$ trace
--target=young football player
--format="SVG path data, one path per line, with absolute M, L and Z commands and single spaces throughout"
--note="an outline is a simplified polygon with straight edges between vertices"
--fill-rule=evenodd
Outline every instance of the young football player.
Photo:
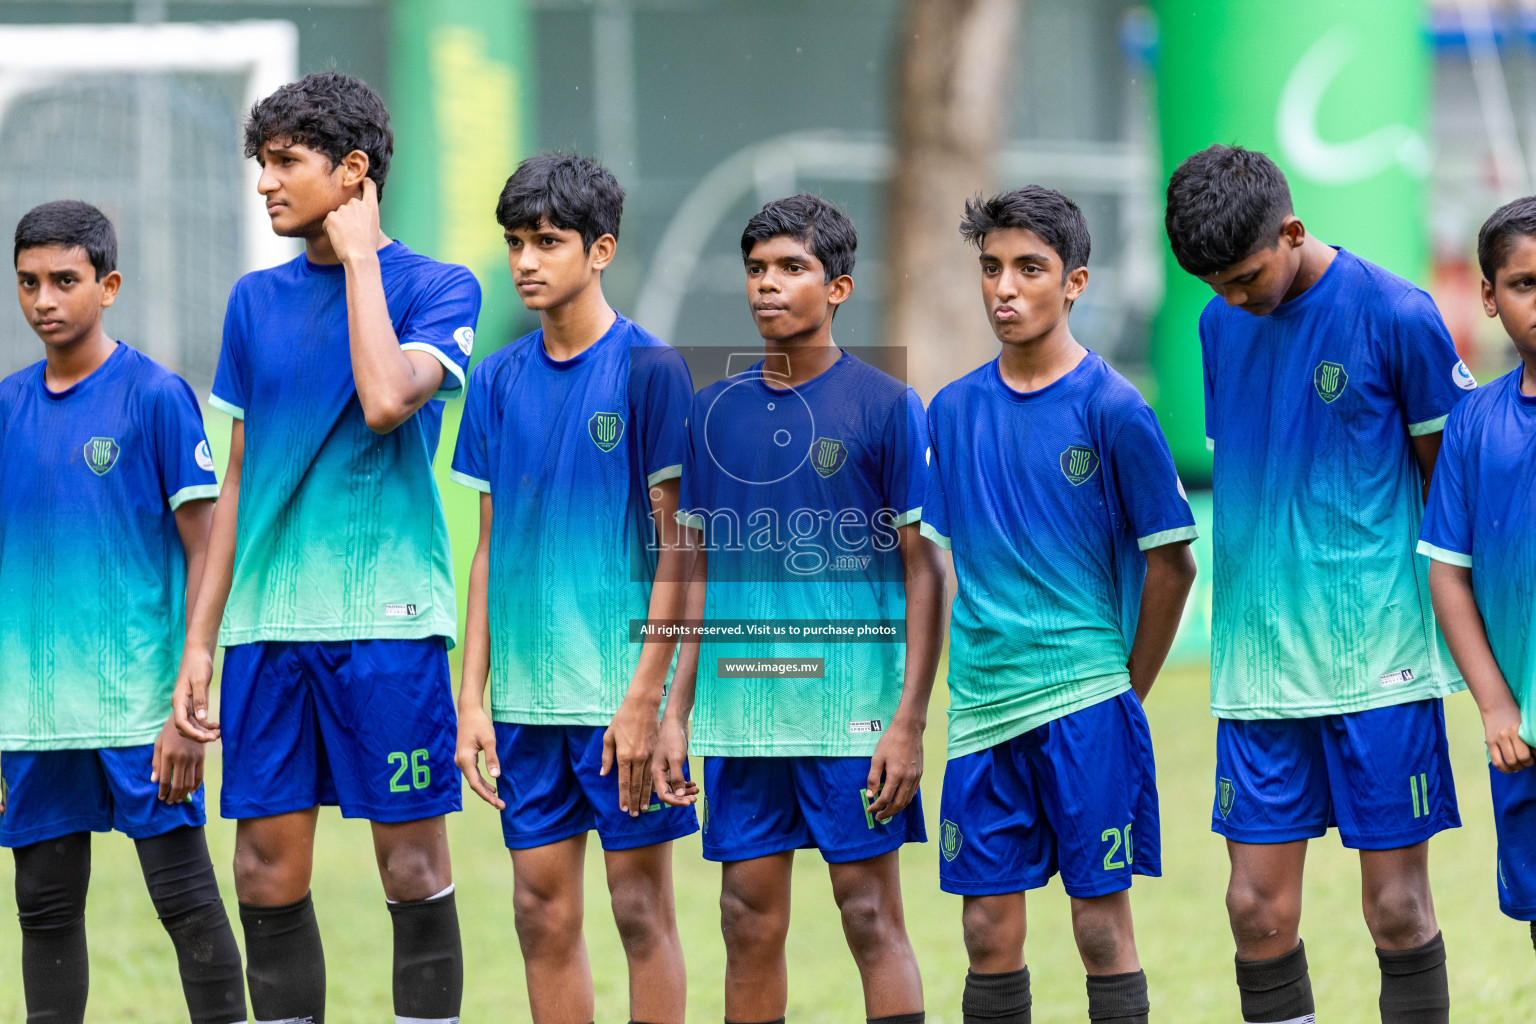
M 694 810 L 652 802 L 650 768 L 676 640 L 629 643 L 630 622 L 682 616 L 685 564 L 675 521 L 686 412 L 694 394 L 687 365 L 676 351 L 611 308 L 604 297 L 601 274 L 615 256 L 624 192 L 610 171 L 579 155 L 545 154 L 524 161 L 506 183 L 496 210 L 508 244 L 510 272 L 524 304 L 540 316 L 541 328 L 489 356 L 471 375 L 452 477 L 480 492 L 481 530 L 471 574 L 459 716 L 458 762 L 473 789 L 502 812 L 503 834 L 514 864 L 514 911 L 535 1024 L 586 1024 L 593 1019 L 593 984 L 582 931 L 587 834 L 596 829 L 603 848 L 613 912 L 628 962 L 632 1021 L 683 1024 L 686 982 L 672 889 L 672 840 L 698 831 Z M 483 706 L 488 677 L 492 688 L 491 713 Z M 478 769 L 482 752 L 491 781 Z
M 309 889 L 318 806 L 329 803 L 372 823 L 374 852 L 394 933 L 394 1007 L 398 1019 L 424 1023 L 456 1021 L 462 992 L 462 958 L 443 815 L 461 806 L 453 759 L 456 727 L 446 652 L 457 630 L 448 533 L 432 471 L 445 399 L 460 395 L 480 302 L 479 286 L 467 269 L 433 261 L 382 235 L 378 207 L 393 148 L 388 116 L 379 97 L 358 79 L 327 72 L 290 83 L 255 105 L 245 125 L 245 151 L 262 166 L 258 187 L 277 234 L 304 239 L 305 252 L 283 265 L 245 275 L 231 293 L 211 402 L 234 417 L 230 459 L 214 520 L 207 564 L 177 681 L 176 725 L 192 739 L 225 741 L 221 813 L 238 820 L 235 868 L 254 1016 L 260 1021 L 324 1020 L 325 959 Z M 216 642 L 223 645 L 221 728 L 210 716 L 207 697 Z
M 1156 416 L 1130 383 L 1072 337 L 1068 313 L 1088 285 L 1089 231 L 1080 209 L 1059 191 L 1029 186 L 966 205 L 960 230 L 979 251 L 982 294 L 991 327 L 1002 346 L 999 357 L 939 391 L 927 413 L 932 450 L 921 530 L 953 555 L 959 585 L 951 622 L 949 744 L 942 802 L 940 885 L 964 898 L 962 921 L 970 963 L 961 1004 L 964 1021 L 1028 1024 L 1032 999 L 1024 953 L 1026 890 L 1042 887 L 1058 872 L 1071 899 L 1074 937 L 1086 971 L 1089 1019 L 1140 1024 L 1148 1019 L 1147 981 L 1136 954 L 1129 895 L 1133 874 L 1160 875 L 1160 834 L 1153 750 L 1142 706 L 1171 647 L 1196 570 L 1189 545 L 1197 529 Z
M 1468 396 L 1447 418 L 1440 457 L 1432 483 L 1418 550 L 1431 559 L 1430 584 L 1436 615 L 1457 665 L 1478 704 L 1484 724 L 1498 844 L 1496 880 L 1500 909 L 1511 918 L 1528 922 L 1536 945 L 1536 774 L 1532 746 L 1536 744 L 1536 646 L 1529 641 L 1536 588 L 1536 302 L 1536 197 L 1525 197 L 1498 209 L 1482 227 L 1478 240 L 1483 306 L 1488 317 L 1498 317 L 1520 357 L 1515 369 Z
M 104 331 L 101 319 L 122 288 L 114 227 L 100 211 L 82 201 L 56 201 L 31 209 L 16 227 L 14 258 L 21 311 L 44 345 L 45 358 L 0 382 L 0 752 L 0 843 L 15 853 L 15 897 L 22 931 L 22 983 L 29 1021 L 82 1022 L 89 993 L 85 909 L 91 862 L 91 831 L 121 831 L 133 839 L 157 915 L 174 943 L 188 1012 L 193 1024 L 228 1024 L 247 1020 L 239 952 L 220 897 L 204 835 L 203 747 L 179 735 L 171 721 L 171 689 L 188 607 L 198 591 L 217 487 L 197 399 L 183 379 Z
M 1214 452 L 1215 564 L 1211 684 L 1213 713 L 1219 720 L 1212 829 L 1227 838 L 1232 871 L 1227 896 L 1245 1022 L 1307 1020 L 1315 1009 L 1299 929 L 1306 843 L 1337 824 L 1343 845 L 1360 851 L 1364 915 L 1380 961 L 1382 1021 L 1445 1022 L 1449 1004 L 1444 948 L 1433 909 L 1428 870 L 1428 839 L 1459 822 L 1440 698 L 1463 687 L 1435 625 L 1427 586 L 1428 560 L 1413 553 L 1445 417 L 1474 384 L 1429 296 L 1402 278 L 1311 235 L 1294 212 L 1286 178 L 1265 154 L 1217 144 L 1184 160 L 1167 185 L 1166 229 L 1178 263 L 1217 293 L 1200 317 L 1207 438 Z
M 721 923 L 726 945 L 725 1016 L 731 1022 L 782 1021 L 788 1000 L 786 953 L 794 850 L 816 847 L 827 863 L 846 938 L 861 978 L 867 1016 L 879 1024 L 914 1024 L 924 1019 L 921 979 L 904 923 L 898 855 L 902 844 L 925 839 L 918 788 L 922 767 L 922 735 L 938 656 L 943 578 L 937 549 L 917 533 L 924 477 L 921 405 L 913 389 L 833 344 L 832 317 L 852 292 L 857 232 L 841 211 L 815 196 L 799 195 L 769 203 L 750 220 L 741 238 L 748 302 L 766 353 L 752 368 L 702 389 L 690 411 L 679 512 L 697 556 L 687 599 L 688 617 L 749 633 L 752 626 L 772 631 L 761 641 L 688 644 L 666 709 L 655 775 L 663 801 L 685 801 L 689 711 L 694 752 L 705 756 L 704 856 L 722 864 Z M 873 642 L 794 641 L 857 626 L 891 632 Z

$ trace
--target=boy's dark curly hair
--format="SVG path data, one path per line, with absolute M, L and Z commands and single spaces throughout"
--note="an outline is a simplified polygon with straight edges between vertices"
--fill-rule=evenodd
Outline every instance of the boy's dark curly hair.
M 255 158 L 265 143 L 276 141 L 302 145 L 327 156 L 333 165 L 356 149 L 369 157 L 368 177 L 374 181 L 381 199 L 392 155 L 393 139 L 388 113 L 380 97 L 360 79 L 335 72 L 314 73 L 283 86 L 254 105 L 244 125 L 244 153 L 247 158 Z

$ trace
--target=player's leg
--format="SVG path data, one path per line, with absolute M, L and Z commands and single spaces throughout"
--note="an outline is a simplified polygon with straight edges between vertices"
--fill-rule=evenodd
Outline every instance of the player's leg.
M 833 891 L 841 915 L 845 937 L 861 976 L 867 1018 L 886 1024 L 919 1024 L 924 1018 L 922 985 L 919 968 L 906 930 L 902 898 L 898 850 L 893 850 L 864 860 L 828 864 Z
M 605 851 L 604 855 L 613 913 L 628 965 L 630 1021 L 651 1024 L 683 1024 L 686 1000 L 686 970 L 676 921 L 672 871 L 672 841 L 640 847 Z
M 1315 1012 L 1304 945 L 1299 934 L 1307 840 L 1324 835 L 1333 822 L 1328 772 L 1319 719 L 1249 720 L 1218 720 L 1216 786 L 1211 829 L 1226 837 L 1231 868 L 1226 903 L 1236 949 L 1235 969 L 1245 1023 L 1308 1021 Z
M 790 916 L 793 851 L 785 851 L 747 860 L 725 862 L 722 866 L 721 928 L 726 950 L 725 996 L 725 1019 L 736 1024 L 782 1021 L 787 1010 L 788 988 L 786 945 Z
M 967 895 L 963 897 L 962 925 L 969 966 L 962 996 L 963 1024 L 1030 1024 L 1032 1017 L 1029 971 L 1025 963 L 1026 908 L 1024 891 L 986 895 Z
M 458 1021 L 463 989 L 463 957 L 444 816 L 438 816 L 411 821 L 371 823 L 376 859 L 393 927 L 393 1001 L 397 1019 L 447 1024 Z
M 22 935 L 22 982 L 29 1024 L 77 1024 L 84 1019 L 89 983 L 89 969 L 84 915 L 90 871 L 90 832 L 77 832 L 15 848 L 15 896 Z
M 537 847 L 511 850 L 514 873 L 513 909 L 515 925 L 523 958 L 533 1024 L 588 1024 L 594 1017 L 594 995 L 588 956 L 583 934 L 584 900 L 583 879 L 587 836 L 585 832 Z
M 246 972 L 253 1018 L 262 1021 L 309 1020 L 323 1024 L 326 992 L 326 974 L 323 947 L 310 889 L 314 838 L 318 813 L 318 807 L 260 818 L 242 819 L 237 823 L 234 874 L 246 955 Z
M 1391 1024 L 1432 1024 L 1449 1021 L 1449 993 L 1444 944 L 1435 917 L 1428 873 L 1428 839 L 1439 831 L 1460 825 L 1441 702 L 1436 698 L 1327 718 L 1323 734 L 1329 761 L 1330 784 L 1343 845 L 1361 850 L 1362 902 L 1365 918 L 1376 946 L 1381 973 L 1380 1005 L 1382 1020 Z

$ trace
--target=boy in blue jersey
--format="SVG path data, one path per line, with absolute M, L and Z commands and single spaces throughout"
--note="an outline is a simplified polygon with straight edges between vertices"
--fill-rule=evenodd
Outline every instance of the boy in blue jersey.
M 1428 870 L 1428 838 L 1459 823 L 1440 698 L 1463 687 L 1435 626 L 1427 585 L 1428 561 L 1413 553 L 1445 416 L 1475 383 L 1457 354 L 1432 299 L 1411 283 L 1310 235 L 1294 213 L 1286 178 L 1265 155 L 1235 147 L 1212 146 L 1181 163 L 1167 187 L 1166 231 L 1179 264 L 1217 292 L 1200 317 L 1208 443 L 1214 451 L 1214 566 L 1212 713 L 1219 719 L 1213 830 L 1226 837 L 1232 870 L 1227 899 L 1245 1021 L 1309 1020 L 1314 1008 L 1299 924 L 1306 843 L 1337 823 L 1343 844 L 1360 851 L 1365 919 L 1379 954 L 1383 1021 L 1445 1021 L 1449 1005 L 1444 947 L 1434 915 Z
M 1521 360 L 1515 369 L 1472 394 L 1447 417 L 1439 462 L 1432 483 L 1418 550 L 1432 559 L 1429 579 L 1435 610 L 1450 650 L 1479 707 L 1484 725 L 1498 843 L 1496 881 L 1501 911 L 1514 919 L 1528 922 L 1536 945 L 1536 770 L 1536 645 L 1530 641 L 1536 603 L 1536 400 L 1536 197 L 1525 197 L 1498 209 L 1482 227 L 1477 242 L 1485 313 L 1499 317 Z
M 542 328 L 487 357 L 471 376 L 452 477 L 480 492 L 481 531 L 471 573 L 459 715 L 458 763 L 475 792 L 499 810 L 514 869 L 514 910 L 535 1024 L 585 1024 L 593 1019 L 593 985 L 582 932 L 586 835 L 595 828 L 602 843 L 613 912 L 629 966 L 630 1020 L 667 1024 L 684 1021 L 686 979 L 672 896 L 672 840 L 698 831 L 693 809 L 652 803 L 650 765 L 676 641 L 628 642 L 631 620 L 676 619 L 682 614 L 684 561 L 675 521 L 685 419 L 694 389 L 679 353 L 608 306 L 600 283 L 617 245 L 624 192 L 610 171 L 579 155 L 545 154 L 524 161 L 506 183 L 496 210 L 509 247 L 509 269 L 526 307 L 538 311 Z M 488 679 L 493 687 L 491 714 L 483 706 Z M 478 769 L 482 752 L 492 781 Z
M 44 344 L 46 358 L 0 382 L 0 752 L 0 845 L 14 850 L 16 903 L 22 931 L 22 982 L 29 1020 L 78 1024 L 84 1017 L 89 984 L 84 913 L 90 872 L 91 832 L 118 829 L 133 838 L 155 909 L 176 948 L 189 1017 L 196 1024 L 228 1024 L 246 1019 L 239 953 L 223 907 L 204 836 L 203 747 L 179 735 L 170 721 L 171 684 L 187 606 L 197 593 L 217 488 L 197 400 L 183 379 L 103 331 L 102 318 L 121 288 L 114 228 L 99 210 L 81 201 L 57 201 L 34 208 L 16 226 L 14 256 L 21 310 Z
M 254 1014 L 259 1021 L 322 1021 L 325 1002 L 324 957 L 309 888 L 318 805 L 339 804 L 343 815 L 368 818 L 394 935 L 394 1007 L 399 1020 L 456 1022 L 462 993 L 462 959 L 443 815 L 461 806 L 453 757 L 455 725 L 446 651 L 457 631 L 448 533 L 431 469 L 445 399 L 460 395 L 480 302 L 479 286 L 467 270 L 418 255 L 380 232 L 378 205 L 393 148 L 388 116 L 379 97 L 357 78 L 318 73 L 285 86 L 255 105 L 245 127 L 245 151 L 263 167 L 258 184 L 276 233 L 304 239 L 305 252 L 286 264 L 245 275 L 232 289 L 211 402 L 233 416 L 230 463 L 215 514 L 205 579 L 189 627 L 176 693 L 177 726 L 192 739 L 224 739 L 223 815 L 238 819 L 235 869 Z M 210 718 L 207 698 L 216 641 L 226 647 L 221 686 L 223 728 Z
M 704 856 L 722 863 L 721 924 L 726 946 L 725 1018 L 733 1022 L 783 1021 L 788 999 L 786 951 L 794 850 L 817 847 L 826 861 L 871 1022 L 913 1024 L 924 1020 L 921 978 L 904 925 L 898 854 L 903 843 L 925 839 L 918 788 L 922 767 L 922 734 L 938 656 L 943 578 L 936 548 L 917 533 L 924 474 L 920 403 L 911 387 L 833 345 L 832 317 L 853 291 L 855 228 L 839 210 L 815 196 L 801 195 L 769 203 L 749 221 L 741 239 L 750 308 L 767 353 L 750 369 L 702 389 L 689 415 L 679 516 L 697 553 L 687 597 L 687 618 L 730 628 L 782 630 L 782 639 L 685 645 L 665 714 L 655 769 L 656 788 L 666 802 L 685 802 L 689 712 L 694 752 L 705 755 Z M 789 630 L 824 627 L 890 631 L 875 642 L 793 642 Z
M 964 897 L 962 917 L 969 964 L 962 1003 L 964 1021 L 1028 1024 L 1032 1003 L 1024 951 L 1026 890 L 1042 887 L 1058 871 L 1072 902 L 1074 936 L 1086 971 L 1090 1019 L 1143 1024 L 1150 1008 L 1134 940 L 1129 894 L 1133 874 L 1161 874 L 1155 766 L 1143 704 L 1172 643 L 1196 569 L 1188 546 L 1197 531 L 1157 418 L 1131 384 L 1073 338 L 1067 317 L 1088 283 L 1089 231 L 1080 209 L 1058 191 L 1030 186 L 966 205 L 960 231 L 979 251 L 983 300 L 1002 350 L 996 359 L 939 391 L 928 412 L 931 457 L 922 533 L 952 552 L 959 586 L 951 620 L 949 743 L 941 811 L 941 888 Z

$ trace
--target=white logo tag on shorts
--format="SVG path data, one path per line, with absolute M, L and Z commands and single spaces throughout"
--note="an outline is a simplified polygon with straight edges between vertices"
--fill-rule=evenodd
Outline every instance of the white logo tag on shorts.
M 1416 677 L 1412 669 L 1403 669 L 1382 674 L 1379 678 L 1381 686 L 1392 686 L 1411 681 Z
M 418 613 L 418 605 L 414 603 L 387 603 L 385 606 L 385 615 L 392 617 L 415 617 Z
M 881 720 L 869 720 L 865 721 L 850 721 L 848 727 L 848 731 L 854 734 L 869 733 L 878 733 L 882 731 L 882 724 Z

